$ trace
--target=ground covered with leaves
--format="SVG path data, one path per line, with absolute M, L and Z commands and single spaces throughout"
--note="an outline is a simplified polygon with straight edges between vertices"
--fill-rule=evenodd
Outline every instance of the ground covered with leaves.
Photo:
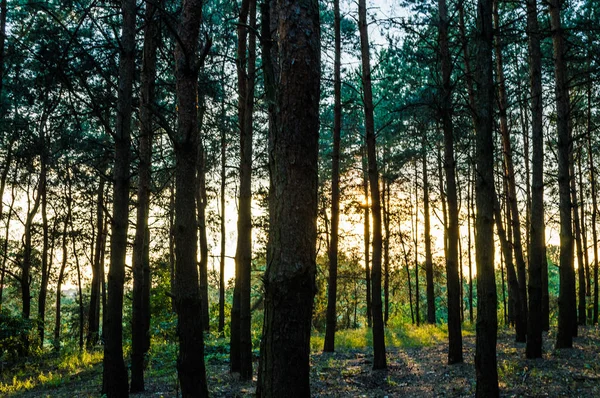
M 475 373 L 474 369 L 475 337 L 473 331 L 464 331 L 464 364 L 446 365 L 447 348 L 445 330 L 437 327 L 407 327 L 387 332 L 388 356 L 388 369 L 384 371 L 371 371 L 370 333 L 365 329 L 341 332 L 338 336 L 336 353 L 321 353 L 322 336 L 314 335 L 311 369 L 312 395 L 316 397 L 387 397 L 411 396 L 418 397 L 460 397 L 473 396 L 475 391 Z M 524 344 L 514 342 L 514 333 L 509 330 L 500 330 L 498 346 L 498 367 L 502 397 L 600 397 L 600 330 L 596 327 L 580 328 L 580 337 L 575 339 L 574 349 L 553 350 L 554 333 L 545 334 L 544 359 L 528 360 L 524 357 Z M 0 378 L 0 396 L 28 397 L 98 397 L 102 371 L 101 352 L 89 354 L 68 353 L 60 356 L 48 354 L 26 362 L 22 362 L 3 368 Z M 238 397 L 253 396 L 256 382 L 242 382 L 228 372 L 227 347 L 222 339 L 207 343 L 207 373 L 212 397 Z M 155 345 L 151 351 L 147 381 L 147 392 L 131 397 L 179 397 L 175 367 L 176 345 L 164 343 Z

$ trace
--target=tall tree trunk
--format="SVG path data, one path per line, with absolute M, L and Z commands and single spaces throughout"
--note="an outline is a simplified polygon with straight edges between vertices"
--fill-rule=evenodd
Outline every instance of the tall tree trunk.
M 240 182 L 238 220 L 238 234 L 235 260 L 236 266 L 236 273 L 233 302 L 231 314 L 231 343 L 230 347 L 231 371 L 240 373 L 242 380 L 250 380 L 252 376 L 251 304 L 251 293 L 252 237 L 252 218 L 251 207 L 252 197 L 251 184 L 253 147 L 252 149 L 255 68 L 256 56 L 256 38 L 254 31 L 249 34 L 245 24 L 254 30 L 256 25 L 256 0 L 243 0 L 240 15 L 240 24 L 238 28 L 238 80 L 239 94 L 238 115 L 240 130 Z M 236 322 L 238 326 L 234 328 Z
M 384 326 L 387 326 L 389 319 L 389 293 L 390 247 L 391 232 L 390 229 L 390 182 L 388 178 L 384 178 L 384 190 L 382 194 L 382 204 L 384 228 L 385 232 L 383 259 L 384 269 L 383 273 L 384 281 Z
M 368 165 L 366 150 L 366 146 L 362 146 L 363 181 L 364 201 L 363 211 L 364 211 L 363 239 L 365 264 L 366 298 L 366 311 L 367 325 L 370 329 L 372 326 L 372 308 L 371 275 L 371 270 L 370 266 L 371 262 L 370 256 L 371 248 L 371 240 L 370 233 L 371 229 L 370 224 L 370 210 L 369 206 L 370 202 L 369 195 L 369 188 Z
M 418 215 L 419 211 L 418 204 L 419 204 L 418 197 L 419 199 L 418 190 L 418 169 L 416 161 L 415 164 L 415 192 L 414 196 L 415 202 L 415 212 L 414 225 L 412 225 L 413 240 L 415 260 L 414 259 L 415 269 L 415 315 L 416 325 L 419 326 L 421 322 L 420 315 L 420 303 L 419 280 L 419 274 L 418 251 Z
M 224 275 L 225 269 L 226 245 L 226 192 L 225 194 L 227 180 L 226 167 L 226 156 L 227 144 L 225 126 L 225 97 L 223 96 L 221 104 L 221 122 L 220 127 L 221 131 L 220 138 L 221 163 L 220 184 L 220 241 L 219 274 L 219 306 L 218 331 L 220 336 L 224 336 L 225 316 L 225 279 Z
M 333 352 L 335 349 L 335 334 L 337 323 L 337 314 L 336 310 L 337 294 L 338 258 L 340 196 L 340 155 L 342 111 L 341 100 L 341 21 L 339 0 L 333 0 L 334 12 L 334 40 L 335 44 L 334 65 L 334 115 L 333 138 L 332 168 L 331 215 L 331 235 L 328 253 L 329 267 L 326 322 L 326 327 L 323 352 Z
M 577 187 L 575 171 L 575 163 L 574 154 L 571 152 L 570 169 L 570 173 L 571 197 L 573 212 L 574 237 L 576 246 L 576 251 L 578 268 L 577 272 L 578 276 L 578 282 L 579 288 L 577 292 L 578 295 L 577 320 L 578 325 L 586 325 L 586 299 L 585 276 L 585 270 L 583 254 L 582 230 L 581 225 L 583 218 L 580 222 L 579 213 L 579 208 L 583 206 L 583 201 L 580 206 L 577 196 Z M 578 159 L 581 157 L 581 149 L 577 155 Z
M 197 261 L 197 224 L 195 196 L 197 188 L 195 175 L 197 171 L 198 149 L 198 73 L 211 43 L 206 43 L 198 59 L 198 45 L 202 12 L 202 0 L 183 0 L 178 32 L 179 37 L 175 49 L 177 112 L 178 126 L 173 141 L 176 162 L 175 171 L 175 218 L 174 222 L 175 292 L 174 302 L 178 317 L 177 331 L 179 342 L 179 352 L 177 362 L 178 375 L 183 397 L 208 397 L 208 392 L 204 359 L 204 348 L 201 305 Z
M 125 267 L 127 248 L 127 237 L 129 214 L 129 185 L 132 106 L 132 92 L 135 69 L 135 45 L 136 5 L 135 0 L 121 0 L 121 9 L 123 17 L 120 46 L 119 73 L 117 108 L 115 135 L 115 154 L 113 174 L 114 183 L 113 194 L 113 207 L 107 303 L 103 333 L 105 338 L 104 355 L 103 391 L 108 398 L 128 396 L 128 376 L 123 357 L 123 300 L 125 276 Z
M 3 302 L 4 282 L 6 274 L 6 264 L 9 257 L 7 253 L 8 249 L 8 245 L 10 233 L 10 226 L 16 199 L 16 191 L 18 172 L 18 165 L 15 167 L 13 180 L 11 186 L 11 198 L 8 211 L 5 217 L 6 217 L 5 231 L 2 248 L 2 258 L 0 276 L 0 312 L 3 307 Z M 6 165 L 8 168 L 9 164 Z
M 56 286 L 55 323 L 53 341 L 53 349 L 58 352 L 60 348 L 61 318 L 61 311 L 62 285 L 69 256 L 68 255 L 67 243 L 68 235 L 67 231 L 69 226 L 71 225 L 73 197 L 70 193 L 71 189 L 71 183 L 69 173 L 69 169 L 67 166 L 67 189 L 68 191 L 65 198 L 67 209 L 63 226 L 62 239 L 62 259 Z
M 496 353 L 497 331 L 497 299 L 494 266 L 494 241 L 493 237 L 494 187 L 493 169 L 494 159 L 493 124 L 493 74 L 492 55 L 493 45 L 492 0 L 478 0 L 477 12 L 475 81 L 476 85 L 476 150 L 477 174 L 476 193 L 476 250 L 478 306 L 477 311 L 475 366 L 476 370 L 476 396 L 488 398 L 499 397 L 499 392 Z
M 101 276 L 104 265 L 101 261 L 104 250 L 104 246 L 106 241 L 106 234 L 104 222 L 104 198 L 105 180 L 102 171 L 99 178 L 100 180 L 97 192 L 96 209 L 96 239 L 92 264 L 92 276 L 90 298 L 88 317 L 88 333 L 86 339 L 86 345 L 88 349 L 92 349 L 99 341 L 101 286 L 103 282 Z
M 137 202 L 136 227 L 133 251 L 133 289 L 132 322 L 131 373 L 131 384 L 130 389 L 131 393 L 145 391 L 144 380 L 145 356 L 150 347 L 150 288 L 151 280 L 149 258 L 149 243 L 150 237 L 148 222 L 152 178 L 151 171 L 153 130 L 154 126 L 152 114 L 154 105 L 157 56 L 157 50 L 160 38 L 160 12 L 156 7 L 161 7 L 161 3 L 146 2 L 144 36 L 144 44 L 141 75 L 140 98 L 140 124 Z
M 38 299 L 38 331 L 39 347 L 42 348 L 44 342 L 46 302 L 51 263 L 48 253 L 49 251 L 49 229 L 47 209 L 48 200 L 47 197 L 47 185 L 46 176 L 44 176 L 44 181 L 40 186 L 42 225 L 42 242 L 41 265 L 41 280 Z M 46 146 L 47 142 L 43 142 L 42 145 Z M 45 149 L 43 155 L 45 158 Z
M 571 348 L 574 326 L 576 329 L 576 304 L 575 277 L 573 261 L 573 242 L 569 163 L 572 146 L 569 122 L 570 113 L 569 108 L 569 93 L 565 54 L 565 47 L 560 12 L 562 0 L 549 0 L 549 6 L 554 54 L 555 80 L 555 87 L 557 118 L 556 124 L 558 143 L 557 147 L 558 163 L 559 206 L 560 220 L 560 284 L 558 318 L 558 328 L 556 344 L 556 348 Z
M 409 306 L 411 318 L 411 324 L 414 325 L 415 323 L 415 319 L 414 312 L 412 286 L 410 268 L 410 260 L 404 239 L 404 235 L 401 231 L 399 232 L 400 242 L 404 259 L 404 263 L 406 268 L 407 281 L 409 300 Z
M 469 294 L 468 300 L 469 306 L 469 320 L 472 325 L 474 321 L 473 312 L 473 279 L 472 248 L 472 235 L 473 217 L 472 213 L 474 196 L 474 182 L 472 179 L 472 172 L 475 166 L 471 164 L 469 167 L 468 184 L 467 213 L 467 246 L 468 266 L 469 278 L 468 282 Z
M 494 36 L 495 40 L 495 53 L 498 88 L 498 105 L 500 116 L 500 129 L 502 141 L 505 173 L 507 177 L 507 186 L 508 190 L 507 205 L 509 209 L 512 231 L 514 255 L 517 267 L 518 287 L 518 301 L 514 303 L 520 307 L 516 312 L 517 318 L 515 324 L 517 342 L 526 342 L 527 314 L 526 267 L 523 252 L 521 237 L 521 226 L 516 195 L 516 188 L 512 149 L 508 124 L 507 111 L 507 100 L 502 51 L 502 43 L 500 33 L 498 33 Z M 499 13 L 498 8 L 499 0 L 494 0 L 493 13 L 494 24 L 496 31 L 500 29 Z
M 436 314 L 434 289 L 433 268 L 430 217 L 429 189 L 427 159 L 427 136 L 424 132 L 422 144 L 423 181 L 423 201 L 424 223 L 425 264 L 426 280 L 427 310 L 427 322 L 430 324 L 436 324 Z
M 272 70 L 266 72 L 265 86 L 274 91 L 275 103 L 270 104 L 269 166 L 271 179 L 269 199 L 269 239 L 267 247 L 267 268 L 264 276 L 265 308 L 257 391 L 257 397 L 280 397 L 292 394 L 298 397 L 310 397 L 310 336 L 313 301 L 315 292 L 318 186 L 319 92 L 320 88 L 320 45 L 319 8 L 317 0 L 305 0 L 300 3 L 289 0 L 269 1 L 273 15 L 266 15 L 267 26 L 271 26 L 269 17 L 278 16 L 274 43 L 277 48 L 278 62 L 269 62 L 268 68 L 278 65 L 278 84 L 274 85 Z M 272 55 L 268 46 L 262 53 Z M 273 98 L 271 90 L 267 95 L 267 101 Z M 266 5 L 263 16 L 270 13 Z
M 583 170 L 582 166 L 584 153 L 583 152 L 583 142 L 578 158 L 578 179 L 579 193 L 581 200 L 580 212 L 581 226 L 581 237 L 583 249 L 583 268 L 584 276 L 583 285 L 585 290 L 584 323 L 585 325 L 591 318 L 591 284 L 590 265 L 588 239 L 586 220 L 587 208 L 586 203 L 587 197 L 583 177 Z
M 78 335 L 79 351 L 82 352 L 84 348 L 84 321 L 85 323 L 84 314 L 83 293 L 81 275 L 81 270 L 78 252 L 77 253 L 76 244 L 75 233 L 73 224 L 72 219 L 70 221 L 72 242 L 73 256 L 75 260 L 76 269 L 77 273 L 78 299 Z M 69 191 L 71 191 L 71 186 L 69 183 Z M 72 196 L 71 192 L 69 192 L 69 196 Z
M 363 96 L 363 103 L 364 107 L 368 166 L 368 171 L 371 202 L 371 210 L 373 222 L 373 251 L 371 272 L 372 284 L 373 346 L 374 352 L 373 369 L 383 369 L 387 367 L 386 360 L 384 330 L 382 308 L 381 285 L 382 241 L 382 231 L 379 177 L 374 119 L 374 111 L 371 78 L 370 53 L 370 45 L 368 35 L 366 9 L 366 0 L 358 0 L 359 26 L 361 49 Z
M 438 0 L 439 12 L 439 35 L 438 40 L 440 53 L 442 86 L 442 93 L 440 110 L 444 139 L 444 168 L 446 176 L 446 194 L 448 210 L 448 223 L 446 227 L 448 235 L 448 243 L 446 261 L 448 305 L 448 337 L 449 341 L 448 354 L 448 364 L 459 363 L 463 361 L 460 310 L 460 285 L 458 265 L 458 242 L 459 236 L 458 213 L 458 205 L 456 187 L 454 150 L 454 139 L 452 119 L 452 85 L 451 80 L 452 62 L 449 50 L 448 29 L 449 24 L 446 0 Z
M 532 119 L 532 135 L 531 139 L 532 149 L 531 214 L 529 254 L 529 284 L 528 288 L 529 298 L 529 309 L 526 352 L 527 358 L 541 358 L 543 350 L 542 332 L 543 326 L 543 270 L 547 268 L 545 245 L 543 166 L 544 149 L 543 134 L 542 70 L 541 65 L 541 51 L 540 42 L 541 36 L 538 24 L 537 0 L 527 0 L 527 28 L 529 51 L 529 69 Z
M 599 258 L 597 225 L 598 211 L 596 177 L 597 177 L 594 159 L 592 142 L 591 97 L 591 86 L 588 90 L 587 130 L 586 139 L 588 158 L 588 162 L 590 182 L 590 187 L 592 202 L 592 208 L 591 223 L 594 261 L 593 270 L 594 292 L 593 300 L 592 321 L 594 325 L 598 323 L 599 299 L 598 273 L 599 265 Z

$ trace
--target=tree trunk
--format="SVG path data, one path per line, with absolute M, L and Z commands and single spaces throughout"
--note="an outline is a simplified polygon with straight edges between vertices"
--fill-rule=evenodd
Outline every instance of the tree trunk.
M 415 269 L 415 316 L 416 324 L 418 327 L 421 323 L 420 314 L 420 303 L 419 280 L 418 246 L 418 216 L 419 210 L 418 206 L 419 204 L 418 197 L 419 199 L 418 190 L 418 171 L 417 162 L 415 162 L 415 192 L 414 197 L 415 201 L 414 220 L 414 225 L 412 225 L 413 242 L 415 252 L 414 253 L 415 261 L 414 259 Z
M 587 128 L 586 140 L 588 157 L 588 164 L 590 176 L 590 187 L 592 202 L 592 208 L 591 223 L 594 261 L 593 270 L 594 292 L 593 300 L 592 321 L 594 325 L 598 323 L 599 295 L 598 277 L 599 259 L 597 224 L 598 211 L 596 177 L 597 175 L 594 160 L 592 141 L 591 100 L 591 87 L 588 92 L 588 105 Z
M 105 182 L 103 172 L 101 172 L 99 185 L 97 190 L 96 211 L 96 238 L 93 261 L 92 262 L 92 276 L 89 308 L 88 315 L 88 333 L 86 339 L 86 345 L 88 349 L 92 349 L 99 341 L 100 308 L 101 283 L 103 283 L 101 276 L 101 269 L 104 265 L 101 261 L 103 251 L 106 239 L 106 234 L 104 222 L 104 196 Z
M 269 162 L 270 172 L 269 215 L 269 240 L 267 246 L 267 268 L 264 276 L 265 308 L 257 391 L 257 397 L 281 397 L 291 394 L 298 397 L 310 397 L 310 337 L 313 302 L 315 292 L 318 186 L 319 93 L 320 89 L 320 43 L 319 8 L 317 0 L 305 0 L 300 3 L 289 0 L 282 0 L 270 3 L 272 16 L 266 6 L 263 15 L 270 27 L 270 16 L 278 17 L 276 35 L 273 39 L 277 50 L 278 61 L 269 64 L 267 68 L 279 65 L 277 84 L 273 85 L 273 71 L 264 70 L 269 76 L 265 82 L 266 89 L 276 91 L 268 93 L 267 100 L 276 99 L 270 108 Z M 262 52 L 271 55 L 268 47 Z
M 517 267 L 518 287 L 518 300 L 514 303 L 521 308 L 515 309 L 516 317 L 515 321 L 516 337 L 517 342 L 526 342 L 527 314 L 526 279 L 526 268 L 521 239 L 521 225 L 518 210 L 518 205 L 516 195 L 516 190 L 515 175 L 512 154 L 512 149 L 508 124 L 507 111 L 507 99 L 506 88 L 503 65 L 502 46 L 500 33 L 495 34 L 495 48 L 498 89 L 498 105 L 500 116 L 500 129 L 502 141 L 505 173 L 507 177 L 507 186 L 508 190 L 507 205 L 509 209 L 512 231 L 514 255 Z M 493 5 L 493 17 L 496 31 L 500 29 L 498 5 L 499 1 L 494 0 Z
M 531 213 L 529 257 L 529 309 L 526 352 L 527 358 L 541 358 L 543 351 L 542 331 L 543 327 L 543 270 L 547 268 L 545 245 L 543 166 L 544 151 L 543 132 L 542 72 L 541 65 L 540 31 L 538 24 L 537 0 L 527 0 L 527 27 L 529 50 L 529 65 L 532 122 L 532 135 L 531 139 L 532 151 Z
M 179 340 L 179 352 L 177 360 L 178 375 L 183 397 L 208 397 L 208 392 L 204 359 L 204 345 L 197 261 L 197 224 L 195 196 L 197 188 L 195 175 L 197 171 L 198 147 L 198 73 L 211 42 L 206 43 L 200 59 L 198 59 L 198 45 L 202 12 L 202 0 L 183 0 L 181 15 L 178 31 L 179 38 L 175 48 L 175 66 L 178 126 L 173 141 L 176 162 L 175 169 L 175 218 L 174 222 L 175 292 L 174 302 L 178 317 L 177 333 Z
M 144 46 L 142 63 L 140 97 L 140 126 L 138 179 L 137 198 L 138 204 L 136 218 L 136 229 L 133 250 L 133 289 L 132 322 L 131 373 L 131 384 L 130 389 L 131 393 L 145 391 L 144 382 L 145 356 L 150 347 L 150 288 L 151 280 L 149 258 L 149 245 L 150 235 L 148 225 L 148 220 L 152 179 L 151 172 L 153 129 L 152 110 L 154 106 L 157 54 L 157 49 L 160 38 L 160 25 L 159 18 L 160 14 L 153 2 L 147 2 L 145 11 Z M 159 2 L 157 6 L 162 7 Z
M 571 176 L 570 180 L 571 190 L 571 197 L 573 212 L 574 237 L 575 239 L 578 270 L 577 269 L 579 290 L 577 292 L 578 295 L 577 320 L 578 325 L 586 325 L 586 297 L 585 274 L 585 269 L 583 257 L 582 226 L 583 218 L 580 222 L 579 213 L 580 206 L 583 207 L 583 203 L 580 204 L 577 197 L 577 187 L 575 171 L 575 165 L 574 154 L 571 152 L 570 169 Z M 581 150 L 579 150 L 578 159 L 581 157 Z
M 42 184 L 40 184 L 40 188 L 42 224 L 42 236 L 41 270 L 41 280 L 38 301 L 38 329 L 39 347 L 43 348 L 44 339 L 46 303 L 48 285 L 50 273 L 51 262 L 48 255 L 49 249 L 49 230 L 47 210 L 47 206 L 48 202 L 47 197 L 47 187 L 46 176 L 44 175 Z M 45 149 L 48 143 L 46 142 L 41 142 Z M 45 150 L 44 151 L 43 157 L 46 157 Z M 42 162 L 46 163 L 47 159 Z
M 326 322 L 326 328 L 323 351 L 332 353 L 335 349 L 335 334 L 337 323 L 336 303 L 337 299 L 338 250 L 339 219 L 340 205 L 339 207 L 340 195 L 340 155 L 342 110 L 341 103 L 341 23 L 339 0 L 333 0 L 334 12 L 334 40 L 335 44 L 334 67 L 334 115 L 333 138 L 332 168 L 331 217 L 331 235 L 328 254 L 329 263 L 329 267 Z
M 132 111 L 132 92 L 135 69 L 135 45 L 136 5 L 135 0 L 121 0 L 121 8 L 123 17 L 120 47 L 119 76 L 115 136 L 115 156 L 113 174 L 114 183 L 113 194 L 113 207 L 107 303 L 103 333 L 105 339 L 104 354 L 103 390 L 108 398 L 128 396 L 128 376 L 123 357 L 123 300 L 125 276 L 125 266 L 127 250 L 127 237 L 129 213 L 128 208 L 129 204 L 130 142 Z
M 58 352 L 60 348 L 61 318 L 61 311 L 62 285 L 64 278 L 68 258 L 67 241 L 68 235 L 67 230 L 71 222 L 73 197 L 67 193 L 65 203 L 66 201 L 67 211 L 64 223 L 62 237 L 62 259 L 56 286 L 55 322 L 53 344 L 54 350 Z M 69 192 L 71 183 L 69 176 L 69 169 L 67 166 L 67 181 L 68 188 Z
M 379 177 L 374 119 L 374 111 L 371 78 L 370 53 L 370 45 L 368 36 L 366 6 L 366 0 L 358 0 L 359 26 L 361 49 L 363 96 L 363 103 L 364 107 L 369 181 L 371 204 L 371 211 L 373 222 L 373 241 L 372 246 L 373 250 L 371 271 L 372 285 L 373 345 L 374 352 L 373 369 L 383 369 L 387 368 L 386 359 L 381 290 L 382 236 L 381 208 L 380 199 Z
M 432 251 L 431 242 L 430 210 L 429 197 L 428 167 L 427 166 L 427 138 L 425 132 L 423 136 L 422 149 L 423 175 L 423 201 L 424 223 L 425 257 L 426 286 L 427 302 L 427 322 L 430 324 L 436 324 L 436 314 L 434 288 Z
M 225 279 L 224 275 L 225 269 L 226 245 L 226 192 L 225 194 L 227 180 L 226 167 L 226 156 L 227 144 L 225 126 L 225 97 L 223 96 L 221 104 L 220 143 L 221 158 L 220 189 L 220 241 L 219 274 L 219 307 L 218 328 L 219 336 L 224 337 L 225 315 Z
M 366 151 L 366 147 L 364 145 L 361 150 L 362 154 L 363 176 L 364 204 L 363 208 L 364 214 L 364 225 L 363 229 L 364 243 L 365 270 L 366 292 L 366 311 L 367 325 L 370 329 L 372 326 L 372 313 L 371 270 L 370 266 L 371 260 L 370 261 L 371 241 L 370 232 L 371 228 L 370 226 L 369 189 L 368 164 Z
M 446 227 L 448 235 L 448 243 L 446 261 L 448 304 L 448 337 L 449 341 L 448 354 L 448 363 L 451 364 L 463 362 L 460 310 L 460 285 L 458 265 L 458 242 L 459 236 L 458 213 L 458 206 L 456 186 L 454 150 L 454 139 L 452 119 L 452 85 L 451 80 L 452 62 L 449 50 L 448 31 L 449 24 L 446 0 L 439 0 L 439 36 L 438 40 L 440 53 L 442 86 L 442 93 L 440 110 L 444 139 L 444 168 L 446 176 L 446 195 L 448 210 L 448 223 Z
M 253 147 L 252 149 L 255 68 L 256 56 L 256 38 L 254 31 L 248 35 L 246 24 L 253 30 L 256 25 L 256 0 L 243 0 L 240 15 L 240 24 L 238 28 L 238 79 L 239 95 L 238 114 L 240 129 L 240 179 L 237 246 L 235 259 L 236 271 L 233 304 L 231 315 L 231 372 L 239 372 L 242 380 L 252 380 L 251 303 L 252 234 L 252 215 L 251 211 L 252 193 L 251 187 Z M 238 313 L 233 313 L 236 308 Z M 236 322 L 238 327 L 234 328 Z
M 562 2 L 558 0 L 550 0 L 549 5 L 554 55 L 556 108 L 557 112 L 557 138 L 559 201 L 560 225 L 560 284 L 558 318 L 558 328 L 556 344 L 556 348 L 571 348 L 574 328 L 576 328 L 576 305 L 575 276 L 573 262 L 573 246 L 572 215 L 570 189 L 570 177 L 569 166 L 572 147 L 571 136 L 569 124 L 569 92 L 565 56 L 565 46 L 561 22 L 560 8 Z
M 414 314 L 412 286 L 410 269 L 409 267 L 410 263 L 410 259 L 407 251 L 403 232 L 399 231 L 400 242 L 404 259 L 404 263 L 406 268 L 407 281 L 409 300 L 409 306 L 411 318 L 411 324 L 414 325 L 415 323 L 415 318 Z
M 199 283 L 201 300 L 203 331 L 209 331 L 210 327 L 210 320 L 208 296 L 208 258 L 209 254 L 207 233 L 206 216 L 206 208 L 208 201 L 207 196 L 206 179 L 205 162 L 204 145 L 202 141 L 202 135 L 200 130 L 200 137 L 198 141 L 198 149 L 197 180 L 196 204 L 199 235 L 199 248 L 200 254 L 199 269 L 200 279 Z M 204 100 L 201 96 L 202 102 L 199 107 L 199 111 L 200 115 L 198 119 L 200 126 L 203 124 L 206 107 Z
M 385 239 L 383 243 L 383 259 L 384 269 L 383 273 L 384 281 L 384 326 L 387 326 L 389 319 L 389 292 L 390 248 L 391 231 L 390 230 L 390 182 L 388 178 L 384 178 L 384 190 L 382 194 L 382 202 L 383 218 L 385 234 Z
M 476 201 L 476 250 L 478 306 L 477 310 L 475 366 L 476 370 L 476 396 L 488 398 L 499 397 L 499 392 L 496 353 L 497 329 L 497 299 L 494 266 L 494 242 L 493 235 L 494 189 L 493 166 L 494 161 L 493 122 L 493 79 L 492 51 L 493 47 L 492 0 L 478 0 L 477 11 L 476 49 L 477 48 L 475 71 L 476 91 L 476 160 L 477 164 Z

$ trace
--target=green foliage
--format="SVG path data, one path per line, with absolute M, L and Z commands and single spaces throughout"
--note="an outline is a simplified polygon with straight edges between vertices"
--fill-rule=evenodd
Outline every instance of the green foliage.
M 31 341 L 31 334 L 34 326 L 33 321 L 24 319 L 20 316 L 15 316 L 4 310 L 0 314 L 0 358 L 2 361 L 7 360 L 11 360 L 26 354 L 27 352 L 27 347 Z

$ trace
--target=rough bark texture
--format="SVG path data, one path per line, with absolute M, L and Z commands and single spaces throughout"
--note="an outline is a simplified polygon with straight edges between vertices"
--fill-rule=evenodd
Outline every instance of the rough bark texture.
M 576 319 L 578 325 L 586 325 L 586 297 L 585 274 L 584 260 L 583 251 L 582 232 L 581 224 L 579 216 L 579 208 L 583 206 L 578 200 L 577 188 L 575 170 L 575 161 L 573 151 L 570 157 L 570 179 L 573 223 L 576 254 L 578 267 L 577 272 L 578 279 L 577 300 L 577 312 Z M 578 158 L 581 156 L 581 151 L 579 151 Z
M 197 223 L 195 201 L 198 152 L 198 72 L 202 62 L 198 57 L 198 42 L 202 17 L 202 0 L 183 0 L 178 33 L 179 37 L 175 49 L 175 66 L 178 126 L 173 141 L 176 161 L 175 172 L 175 219 L 174 223 L 175 287 L 175 295 L 174 302 L 178 317 L 177 333 L 179 341 L 179 350 L 177 365 L 179 380 L 183 397 L 208 397 L 204 359 L 204 345 L 197 261 Z
M 199 241 L 199 250 L 200 254 L 199 269 L 200 279 L 199 283 L 201 300 L 202 316 L 203 331 L 209 331 L 210 327 L 210 320 L 208 296 L 208 258 L 209 254 L 207 233 L 206 216 L 206 208 L 208 201 L 207 197 L 205 164 L 204 145 L 202 141 L 201 128 L 204 122 L 204 117 L 206 109 L 202 96 L 199 96 L 202 103 L 199 104 L 198 113 L 199 132 L 200 136 L 198 140 L 198 158 L 196 179 L 197 177 L 196 201 Z
M 476 53 L 475 63 L 476 103 L 476 160 L 477 164 L 476 199 L 476 250 L 478 306 L 477 310 L 475 366 L 476 370 L 476 397 L 499 397 L 496 351 L 497 331 L 497 299 L 494 266 L 493 209 L 494 186 L 493 169 L 494 148 L 493 139 L 493 72 L 492 57 L 493 37 L 492 14 L 492 0 L 478 0 L 477 12 Z
M 132 91 L 135 68 L 135 31 L 136 5 L 134 0 L 122 0 L 121 7 L 123 19 L 120 46 L 118 97 L 117 104 L 115 136 L 115 159 L 113 173 L 114 186 L 113 191 L 113 206 L 110 261 L 107 302 L 103 332 L 105 338 L 104 355 L 103 390 L 108 398 L 128 396 L 128 376 L 123 357 L 123 328 L 122 324 L 123 314 L 123 292 L 125 277 L 125 266 L 127 247 L 128 215 L 129 195 L 130 141 L 132 110 Z
M 527 27 L 529 50 L 529 66 L 531 101 L 532 125 L 532 135 L 531 139 L 532 151 L 531 215 L 529 254 L 529 284 L 528 288 L 529 298 L 526 353 L 527 358 L 542 358 L 542 346 L 542 274 L 543 267 L 547 266 L 545 248 L 545 242 L 543 168 L 544 145 L 543 138 L 543 115 L 540 34 L 537 16 L 537 0 L 527 0 Z
M 252 377 L 251 305 L 252 226 L 252 218 L 251 207 L 252 197 L 251 184 L 253 147 L 252 149 L 255 68 L 256 54 L 256 39 L 253 31 L 248 37 L 246 25 L 254 29 L 256 24 L 256 0 L 244 0 L 241 7 L 238 29 L 238 57 L 237 62 L 239 103 L 238 108 L 238 115 L 240 130 L 240 176 L 238 218 L 238 232 L 236 253 L 235 257 L 236 273 L 233 302 L 231 314 L 231 337 L 230 364 L 232 372 L 239 372 L 242 379 L 249 381 Z
M 594 290 L 593 303 L 592 324 L 597 324 L 598 322 L 599 295 L 598 288 L 598 280 L 599 258 L 597 225 L 596 224 L 598 216 L 597 190 L 596 181 L 597 177 L 592 148 L 592 128 L 590 119 L 588 119 L 587 146 L 588 158 L 588 162 L 590 170 L 590 180 L 592 203 L 592 213 L 591 220 L 592 236 L 594 260 L 593 271 Z M 590 105 L 588 102 L 588 108 Z
M 366 311 L 367 325 L 370 329 L 372 326 L 372 296 L 371 273 L 371 235 L 369 199 L 369 188 L 368 165 L 366 149 L 366 145 L 361 148 L 362 157 L 363 175 L 363 190 L 364 196 L 363 217 L 364 221 L 363 228 L 363 240 L 364 254 L 365 274 L 366 296 Z
M 317 193 L 318 181 L 317 167 L 319 127 L 320 48 L 319 8 L 316 0 L 281 0 L 270 2 L 272 19 L 277 25 L 274 37 L 279 66 L 277 84 L 268 88 L 275 89 L 275 112 L 270 112 L 270 117 L 277 117 L 270 124 L 269 150 L 270 184 L 269 200 L 270 220 L 267 254 L 267 268 L 264 276 L 265 308 L 257 391 L 257 397 L 281 397 L 291 394 L 300 397 L 310 397 L 309 369 L 310 365 L 310 335 L 316 272 L 316 223 L 318 207 Z M 274 83 L 272 71 L 265 71 L 270 75 L 266 83 Z
M 133 291 L 132 324 L 131 371 L 131 384 L 130 389 L 131 393 L 144 391 L 144 382 L 145 356 L 150 347 L 150 282 L 149 245 L 150 235 L 148 227 L 148 220 L 152 178 L 151 171 L 153 129 L 152 110 L 154 102 L 157 50 L 159 38 L 159 14 L 153 2 L 147 2 L 145 11 L 144 46 L 141 76 L 139 158 L 138 174 L 136 228 L 133 250 Z
M 372 286 L 373 346 L 374 352 L 373 369 L 383 369 L 387 367 L 386 360 L 384 330 L 382 307 L 381 271 L 382 267 L 382 232 L 381 201 L 374 119 L 374 113 L 371 77 L 370 54 L 370 45 L 368 36 L 366 6 L 366 0 L 358 0 L 359 26 L 361 49 L 363 96 L 365 119 L 366 139 L 371 209 L 373 224 L 373 232 L 371 278 Z
M 448 210 L 448 223 L 446 227 L 448 238 L 446 261 L 448 304 L 448 337 L 449 341 L 448 354 L 448 364 L 459 363 L 463 361 L 460 309 L 461 296 L 460 291 L 461 282 L 459 277 L 458 260 L 458 244 L 459 236 L 458 213 L 458 204 L 456 186 L 454 150 L 454 138 L 452 120 L 452 105 L 451 100 L 452 90 L 451 85 L 452 61 L 450 57 L 448 38 L 448 27 L 449 23 L 446 0 L 438 0 L 439 16 L 439 35 L 438 40 L 440 52 L 442 94 L 440 108 L 440 113 L 444 138 L 444 167 L 446 178 L 446 194 Z
M 557 118 L 556 124 L 558 143 L 557 147 L 560 226 L 560 283 L 557 338 L 556 343 L 556 348 L 571 348 L 574 329 L 576 325 L 576 302 L 575 277 L 573 259 L 573 243 L 571 197 L 570 192 L 570 176 L 569 165 L 572 146 L 569 122 L 569 91 L 566 71 L 565 46 L 561 22 L 561 0 L 550 0 L 549 6 L 554 55 L 555 87 Z
M 324 343 L 324 352 L 333 352 L 335 348 L 335 334 L 337 322 L 336 304 L 337 296 L 338 249 L 340 187 L 339 189 L 340 177 L 340 154 L 341 132 L 341 118 L 342 114 L 341 101 L 341 33 L 340 24 L 341 20 L 340 13 L 339 0 L 334 0 L 334 38 L 335 44 L 334 67 L 334 115 L 333 138 L 332 168 L 331 219 L 331 235 L 328 254 L 329 265 L 326 324 L 326 329 Z

